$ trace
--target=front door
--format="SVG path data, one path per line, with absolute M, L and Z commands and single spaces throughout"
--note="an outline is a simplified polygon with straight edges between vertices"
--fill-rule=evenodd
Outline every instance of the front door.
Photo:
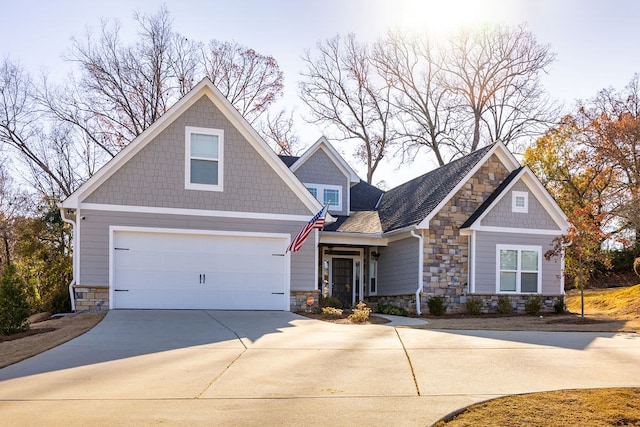
M 340 300 L 345 308 L 348 308 L 352 306 L 353 292 L 353 265 L 354 263 L 352 258 L 332 258 L 332 295 Z

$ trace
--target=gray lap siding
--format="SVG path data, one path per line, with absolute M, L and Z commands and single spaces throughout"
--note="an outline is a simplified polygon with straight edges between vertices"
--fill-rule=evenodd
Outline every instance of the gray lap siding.
M 419 250 L 419 240 L 409 236 L 408 238 L 391 242 L 385 247 L 380 247 L 380 256 L 378 260 L 378 290 L 377 295 L 384 296 L 410 294 L 415 293 L 418 286 L 419 268 L 419 262 L 418 258 Z
M 553 247 L 553 240 L 555 236 L 536 234 L 532 229 L 532 234 L 518 234 L 495 232 L 477 232 L 475 247 L 476 258 L 475 285 L 475 294 L 496 294 L 496 245 L 500 244 L 511 245 L 541 246 L 542 258 L 542 294 L 551 295 L 557 295 L 562 294 L 563 290 L 561 285 L 562 281 L 561 261 L 557 257 L 547 261 L 543 255 Z
M 79 259 L 80 275 L 78 283 L 85 286 L 107 286 L 109 282 L 109 226 L 122 226 L 198 230 L 236 231 L 242 232 L 281 233 L 295 235 L 303 226 L 304 222 L 256 219 L 247 219 L 178 215 L 120 212 L 93 210 L 82 210 L 81 215 L 85 219 L 79 221 L 79 240 L 80 254 Z M 291 291 L 315 289 L 314 277 L 315 251 L 312 234 L 300 251 L 291 255 Z

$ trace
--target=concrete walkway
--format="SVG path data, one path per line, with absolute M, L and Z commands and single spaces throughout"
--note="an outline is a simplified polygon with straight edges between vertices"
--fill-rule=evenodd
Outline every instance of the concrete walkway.
M 111 310 L 103 321 L 85 335 L 35 357 L 0 370 L 0 418 L 14 425 L 72 426 L 77 425 L 316 425 L 341 424 L 426 426 L 460 407 L 502 395 L 555 389 L 624 386 L 640 386 L 640 336 L 633 334 L 471 331 L 439 331 L 372 325 L 337 325 L 279 312 L 190 311 Z

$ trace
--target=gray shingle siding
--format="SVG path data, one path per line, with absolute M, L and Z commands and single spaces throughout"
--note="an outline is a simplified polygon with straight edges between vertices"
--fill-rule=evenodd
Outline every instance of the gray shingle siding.
M 410 236 L 408 238 L 391 242 L 385 247 L 379 247 L 380 256 L 378 262 L 378 295 L 383 296 L 408 294 L 415 293 L 418 285 L 419 269 L 419 263 L 418 259 L 419 249 L 419 240 Z
M 560 259 L 556 258 L 547 261 L 544 257 L 545 252 L 552 248 L 554 236 L 535 234 L 516 234 L 497 232 L 476 232 L 476 260 L 475 293 L 484 294 L 491 294 L 496 293 L 496 244 L 542 246 L 542 294 L 548 294 L 557 295 L 562 293 L 561 284 L 561 264 Z
M 188 110 L 179 117 L 83 201 L 89 203 L 212 210 L 298 214 L 310 214 L 308 210 L 293 191 L 284 183 L 282 179 L 209 99 L 203 96 Z M 185 126 L 224 129 L 224 163 L 223 192 L 185 190 Z
M 342 189 L 342 210 L 330 209 L 330 212 L 340 215 L 345 215 L 349 213 L 347 212 L 349 193 L 349 179 L 338 167 L 325 152 L 323 149 L 319 149 L 300 166 L 295 172 L 300 181 L 304 183 L 326 184 L 340 186 Z
M 84 285 L 107 286 L 109 282 L 109 225 L 147 227 L 178 229 L 199 230 L 237 231 L 273 233 L 287 233 L 294 236 L 303 226 L 303 222 L 285 221 L 274 221 L 259 219 L 216 218 L 184 215 L 149 214 L 122 212 L 87 210 L 82 210 L 81 215 L 87 218 L 79 222 L 80 250 L 80 275 L 78 283 Z M 299 252 L 291 255 L 291 290 L 306 290 L 315 288 L 314 273 L 315 253 L 312 234 Z
M 522 181 L 519 181 L 507 192 L 491 211 L 487 213 L 481 221 L 481 225 L 485 226 L 504 227 L 555 230 L 559 230 L 558 226 L 547 212 L 543 206 Z M 528 213 L 517 213 L 512 212 L 512 191 L 520 191 L 528 193 Z

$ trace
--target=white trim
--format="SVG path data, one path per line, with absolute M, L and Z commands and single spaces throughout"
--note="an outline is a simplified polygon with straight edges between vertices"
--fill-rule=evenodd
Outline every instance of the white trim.
M 233 236 L 244 237 L 254 237 L 263 238 L 282 239 L 284 243 L 283 250 L 284 251 L 291 239 L 291 235 L 287 233 L 242 232 L 236 231 L 202 230 L 149 227 L 129 226 L 117 226 L 111 225 L 109 228 L 109 299 L 109 309 L 113 309 L 114 299 L 114 234 L 117 232 L 136 232 L 154 234 L 166 234 L 220 236 L 233 237 Z M 290 287 L 291 266 L 290 257 L 283 253 L 285 257 L 284 286 L 283 311 L 290 311 L 290 305 L 291 285 Z
M 201 127 L 185 126 L 185 175 L 185 189 L 191 190 L 212 191 L 222 192 L 224 187 L 224 130 L 220 129 L 207 128 Z M 200 159 L 198 160 L 216 161 L 218 165 L 217 175 L 217 184 L 203 184 L 191 182 L 191 160 L 195 158 L 191 154 L 191 135 L 198 134 L 209 135 L 218 137 L 218 151 L 216 159 Z
M 475 293 L 475 285 L 476 263 L 476 235 L 475 231 L 471 231 L 469 235 L 469 241 L 468 276 L 468 293 Z
M 522 245 L 496 244 L 496 294 L 522 294 L 529 295 L 542 293 L 542 246 Z M 515 250 L 518 252 L 516 274 L 516 291 L 502 291 L 500 288 L 500 254 L 501 250 Z M 535 251 L 538 253 L 537 278 L 537 289 L 535 293 L 531 292 L 521 292 L 521 275 L 523 271 L 521 269 L 521 251 Z
M 210 79 L 204 78 L 189 92 L 179 100 L 153 124 L 137 137 L 87 181 L 61 203 L 64 208 L 77 208 L 83 199 L 101 185 L 122 166 L 193 105 L 203 96 L 207 97 L 231 123 L 283 180 L 288 187 L 295 193 L 313 215 L 323 207 L 311 195 L 293 173 L 240 114 L 213 84 Z
M 323 135 L 295 162 L 290 167 L 291 171 L 294 172 L 302 166 L 308 159 L 312 157 L 314 153 L 320 149 L 323 149 L 326 153 L 350 181 L 350 183 L 359 183 L 360 179 L 357 174 L 328 141 Z
M 528 209 L 529 205 L 528 200 L 528 192 L 522 191 L 512 191 L 511 194 L 512 202 L 511 204 L 513 213 L 528 213 Z M 524 202 L 523 206 L 517 206 L 517 198 L 522 198 Z
M 320 244 L 356 245 L 377 246 L 388 246 L 388 239 L 377 235 L 357 233 L 351 233 L 331 232 L 323 231 L 320 236 L 319 241 Z
M 367 281 L 367 294 L 371 296 L 377 296 L 379 284 L 378 279 L 378 271 L 379 267 L 377 258 L 373 257 L 372 253 L 378 253 L 379 257 L 379 248 L 374 246 L 368 248 L 368 260 L 369 264 L 367 269 L 367 273 L 366 277 Z M 376 291 L 372 292 L 371 287 L 371 279 L 373 278 L 375 279 L 375 290 Z M 375 276 L 376 277 L 372 277 L 372 265 L 375 265 Z
M 322 252 L 322 261 L 327 260 L 329 268 L 328 271 L 329 291 L 329 295 L 333 295 L 333 267 L 332 262 L 333 258 L 352 259 L 352 292 L 351 296 L 352 302 L 352 306 L 356 306 L 356 289 L 353 285 L 356 278 L 356 271 L 355 264 L 359 260 L 360 266 L 358 281 L 359 285 L 358 292 L 361 300 L 364 300 L 364 264 L 363 266 L 364 258 L 364 251 L 362 248 L 342 247 L 335 247 L 330 250 L 333 251 L 340 252 L 341 250 L 351 252 L 358 252 L 360 255 L 344 254 L 346 255 L 334 254 L 324 254 L 329 248 L 324 248 Z
M 308 221 L 312 216 L 304 215 L 297 215 L 247 212 L 231 211 L 210 210 L 175 208 L 120 205 L 82 203 L 81 207 L 86 210 L 106 211 L 136 213 L 195 216 L 218 217 L 244 219 L 258 219 L 284 221 Z M 328 220 L 334 218 L 327 216 L 326 223 L 333 222 Z
M 458 183 L 447 195 L 416 227 L 419 229 L 429 229 L 429 223 L 433 218 L 458 192 L 466 183 L 484 164 L 493 154 L 497 155 L 509 172 L 513 171 L 521 166 L 517 160 L 501 141 L 497 141 L 493 146 L 483 157 Z
M 492 226 L 473 226 L 465 230 L 471 230 L 469 231 L 461 230 L 461 235 L 467 235 L 472 231 L 495 232 L 503 233 L 526 234 L 549 235 L 555 236 L 559 236 L 562 234 L 562 230 L 539 229 L 515 228 Z
M 415 293 L 416 303 L 416 313 L 421 316 L 421 294 L 424 290 L 424 234 L 422 230 L 417 230 L 412 229 L 410 233 L 412 237 L 417 238 L 419 243 L 418 254 L 418 286 Z
M 316 190 L 316 198 L 322 205 L 326 204 L 326 200 L 324 198 L 324 190 L 338 190 L 338 203 L 334 205 L 335 204 L 329 204 L 328 210 L 341 211 L 342 209 L 343 187 L 339 185 L 335 185 L 314 183 L 309 183 L 305 182 L 304 185 L 308 191 L 311 187 Z
M 77 217 L 73 219 L 69 218 L 66 214 L 67 210 L 61 207 L 60 206 L 61 215 L 61 219 L 66 223 L 70 224 L 72 228 L 71 230 L 72 268 L 72 279 L 68 286 L 68 290 L 70 298 L 71 306 L 71 311 L 75 313 L 75 296 L 74 287 L 77 282 L 77 253 L 76 248 L 79 246 L 76 237 L 77 228 L 76 221 Z

